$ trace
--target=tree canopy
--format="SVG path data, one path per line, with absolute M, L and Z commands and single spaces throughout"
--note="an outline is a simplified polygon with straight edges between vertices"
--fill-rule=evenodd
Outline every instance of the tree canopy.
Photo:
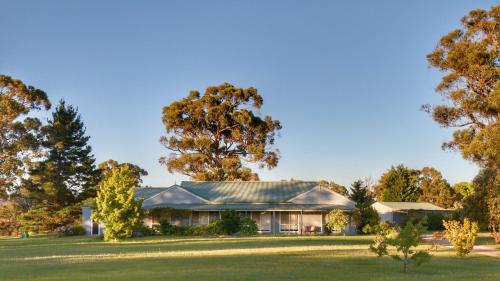
M 136 170 L 126 164 L 117 166 L 111 169 L 100 182 L 96 200 L 96 211 L 93 217 L 100 222 L 106 223 L 106 230 L 104 236 L 105 241 L 114 241 L 132 236 L 134 227 L 139 224 L 142 215 L 141 206 L 141 202 L 135 200 L 134 195 L 135 188 L 139 186 L 139 180 L 136 176 Z
M 160 163 L 165 164 L 170 172 L 178 172 L 197 180 L 257 180 L 259 176 L 243 163 L 254 163 L 262 167 L 273 168 L 277 166 L 279 158 L 279 151 L 272 150 L 276 134 L 281 128 L 280 122 L 268 116 L 262 118 L 252 110 L 260 110 L 263 104 L 263 99 L 255 88 L 238 88 L 226 83 L 218 86 L 208 87 L 203 95 L 196 91 L 191 91 L 188 96 L 163 108 L 163 121 L 168 136 L 162 136 L 160 140 L 163 145 L 172 152 L 169 156 L 160 158 Z
M 383 201 L 410 202 L 416 202 L 419 198 L 421 194 L 421 191 L 418 184 L 419 171 L 406 167 L 403 165 L 399 165 L 395 167 L 392 167 L 385 173 L 381 177 L 378 183 L 375 187 L 375 194 L 378 200 Z
M 31 164 L 36 157 L 40 156 L 38 136 L 41 123 L 38 118 L 28 117 L 28 114 L 34 110 L 49 109 L 51 105 L 45 92 L 41 90 L 25 84 L 21 81 L 5 75 L 0 75 L 0 198 L 6 199 L 8 195 L 19 192 L 19 188 L 22 176 L 25 175 Z
M 328 188 L 344 196 L 346 196 L 348 195 L 348 191 L 346 187 L 342 185 L 338 184 L 333 181 L 329 182 L 325 180 L 320 180 L 319 183 L 320 186 L 323 186 Z
M 436 89 L 448 103 L 432 107 L 428 105 L 423 108 L 431 113 L 435 121 L 444 127 L 458 128 L 453 135 L 453 140 L 444 144 L 444 148 L 458 149 L 462 154 L 464 158 L 474 161 L 483 167 L 491 167 L 498 171 L 500 162 L 500 84 L 499 80 L 500 74 L 499 46 L 500 34 L 500 4 L 488 10 L 474 10 L 461 19 L 462 27 L 452 31 L 441 38 L 435 50 L 426 56 L 431 66 L 436 68 L 446 74 L 442 79 Z
M 97 171 L 95 165 L 95 159 L 88 141 L 91 138 L 85 134 L 85 128 L 76 108 L 70 105 L 66 105 L 65 101 L 61 100 L 58 105 L 47 125 L 42 127 L 42 135 L 43 133 L 42 145 L 46 153 L 46 158 L 37 163 L 36 167 L 30 171 L 30 181 L 34 187 L 30 190 L 38 194 L 35 199 L 47 202 L 56 209 L 70 205 L 79 201 L 79 196 L 84 193 L 87 197 L 91 197 L 95 196 L 95 190 Z
M 455 193 L 448 182 L 443 178 L 441 173 L 434 168 L 430 167 L 425 167 L 420 171 L 419 184 L 422 193 L 419 199 L 419 201 L 429 202 L 441 207 L 446 208 L 452 208 L 456 198 Z

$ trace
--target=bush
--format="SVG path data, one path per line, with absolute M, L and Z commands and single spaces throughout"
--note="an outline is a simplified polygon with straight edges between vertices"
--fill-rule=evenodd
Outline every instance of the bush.
M 353 222 L 357 229 L 358 233 L 367 233 L 363 230 L 366 226 L 371 227 L 378 225 L 380 221 L 379 216 L 375 209 L 374 210 L 371 206 L 367 206 L 367 207 L 358 208 L 353 214 L 352 218 Z
M 161 219 L 160 220 L 160 224 L 159 229 L 161 234 L 164 235 L 183 235 L 185 232 L 185 228 L 183 227 L 170 224 L 170 223 L 167 218 L 163 218 Z
M 155 230 L 142 224 L 140 224 L 134 228 L 134 235 L 132 235 L 136 237 L 151 236 L 155 234 Z
M 208 226 L 190 226 L 185 229 L 184 234 L 190 236 L 199 236 L 206 235 L 210 234 Z
M 444 237 L 453 245 L 458 256 L 464 256 L 470 253 L 473 248 L 475 241 L 479 228 L 477 222 L 471 222 L 469 219 L 465 218 L 463 224 L 460 223 L 460 221 L 453 220 L 447 221 L 442 221 L 445 228 Z
M 222 234 L 231 235 L 236 233 L 240 231 L 240 223 L 241 217 L 234 211 L 228 211 L 228 210 L 221 213 L 221 229 Z
M 86 234 L 86 232 L 83 226 L 79 225 L 73 226 L 74 225 L 70 225 L 68 226 L 62 226 L 55 229 L 54 232 L 58 234 L 58 236 L 81 236 Z
M 243 234 L 248 235 L 252 235 L 257 234 L 258 227 L 254 220 L 253 220 L 249 218 L 241 218 L 240 223 L 240 233 Z
M 344 228 L 348 225 L 349 221 L 349 217 L 343 212 L 339 210 L 334 210 L 327 214 L 326 221 L 327 219 L 326 228 L 327 228 L 332 232 L 342 232 Z
M 207 226 L 207 230 L 208 234 L 215 234 L 220 235 L 224 234 L 223 224 L 222 220 L 217 220 L 212 222 Z

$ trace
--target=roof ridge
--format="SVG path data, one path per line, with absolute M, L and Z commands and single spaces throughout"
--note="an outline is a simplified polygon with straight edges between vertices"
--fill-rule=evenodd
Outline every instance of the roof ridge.
M 277 180 L 273 181 L 258 181 L 252 180 L 254 181 L 180 181 L 182 182 L 209 183 L 228 183 L 226 182 L 233 183 L 276 183 L 317 183 L 320 181 L 281 181 Z

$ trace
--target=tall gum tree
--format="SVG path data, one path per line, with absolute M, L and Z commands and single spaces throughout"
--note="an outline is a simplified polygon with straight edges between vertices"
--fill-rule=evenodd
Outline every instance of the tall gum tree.
M 40 155 L 39 146 L 39 131 L 41 124 L 39 119 L 28 116 L 31 112 L 44 109 L 48 110 L 51 105 L 46 93 L 39 89 L 25 84 L 20 80 L 15 79 L 9 76 L 0 74 L 0 197 L 5 199 L 10 195 L 18 193 L 22 177 L 26 174 L 34 159 Z
M 460 151 L 463 157 L 476 163 L 483 169 L 479 176 L 488 175 L 488 179 L 483 181 L 486 196 L 484 200 L 488 207 L 490 226 L 493 235 L 498 243 L 500 243 L 500 124 L 500 60 L 499 56 L 500 32 L 500 5 L 496 5 L 489 10 L 476 9 L 472 11 L 461 19 L 461 28 L 452 31 L 441 38 L 434 51 L 427 55 L 427 59 L 431 66 L 445 73 L 445 75 L 435 90 L 442 95 L 447 103 L 434 106 L 424 105 L 423 109 L 432 114 L 434 120 L 444 127 L 449 128 L 456 128 L 451 141 L 444 143 L 443 147 Z
M 170 172 L 176 172 L 189 176 L 195 180 L 258 180 L 258 175 L 243 164 L 248 163 L 253 163 L 261 167 L 273 168 L 277 166 L 279 158 L 279 150 L 272 150 L 277 132 L 282 128 L 280 122 L 269 116 L 262 118 L 254 112 L 260 110 L 263 104 L 263 99 L 255 88 L 238 88 L 226 83 L 218 86 L 208 87 L 203 95 L 196 91 L 191 91 L 188 96 L 163 108 L 163 116 L 162 120 L 168 135 L 161 137 L 160 141 L 172 153 L 168 156 L 160 158 L 160 163 L 165 164 Z

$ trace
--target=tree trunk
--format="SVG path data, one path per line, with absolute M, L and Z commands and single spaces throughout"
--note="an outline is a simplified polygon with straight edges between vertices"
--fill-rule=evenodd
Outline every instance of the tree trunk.
M 406 255 L 403 260 L 404 264 L 404 273 L 408 273 L 408 259 Z

